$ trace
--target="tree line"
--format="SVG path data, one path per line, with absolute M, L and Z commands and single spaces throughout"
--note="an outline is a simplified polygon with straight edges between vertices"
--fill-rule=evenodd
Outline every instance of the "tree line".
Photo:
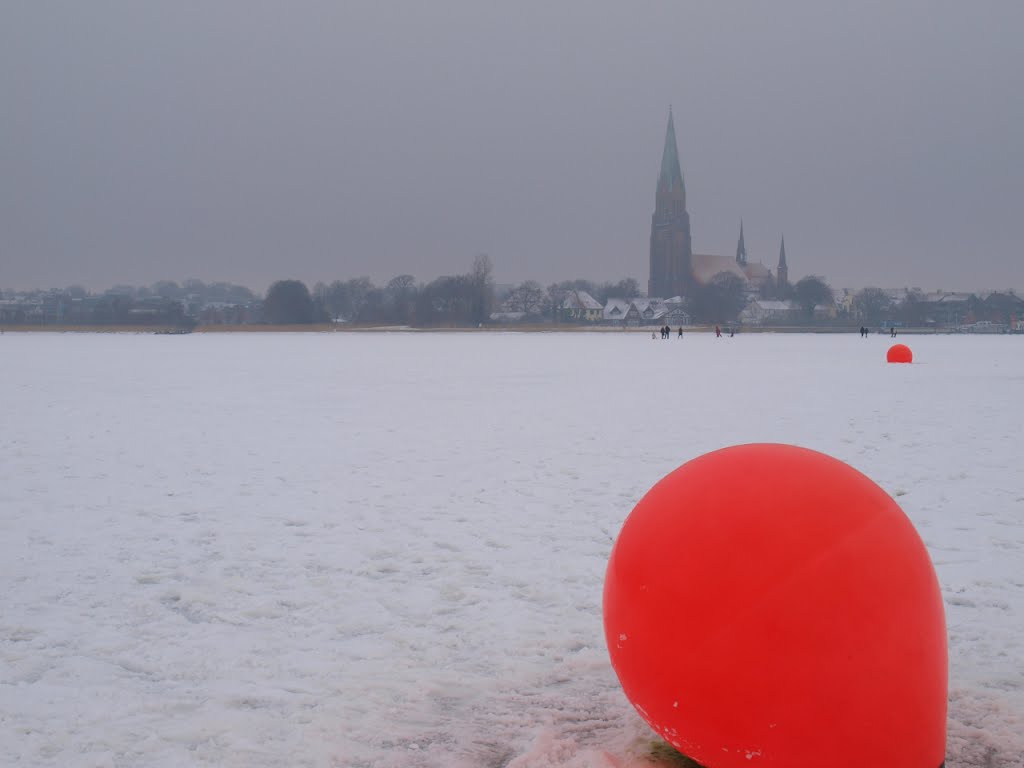
M 492 314 L 501 307 L 523 314 L 525 320 L 548 322 L 558 320 L 558 309 L 570 291 L 586 291 L 602 304 L 610 297 L 633 298 L 641 294 L 638 282 L 631 277 L 615 282 L 597 283 L 583 279 L 563 281 L 544 287 L 536 281 L 524 281 L 500 297 L 496 295 L 492 263 L 486 255 L 477 256 L 469 273 L 439 277 L 426 284 L 418 283 L 412 275 L 398 275 L 382 286 L 376 286 L 366 277 L 328 283 L 317 282 L 310 291 L 300 280 L 279 280 L 270 286 L 263 307 L 264 320 L 277 324 L 332 322 L 405 325 L 433 327 L 478 326 L 489 322 Z
M 921 327 L 935 322 L 935 309 L 920 290 L 915 289 L 909 290 L 898 300 L 882 289 L 868 286 L 852 296 L 851 307 L 854 315 L 873 325 L 886 325 L 897 324 L 914 327 Z M 944 318 L 946 324 L 956 324 L 985 320 L 995 323 L 1006 324 L 1024 317 L 1024 300 L 1011 291 L 1001 292 L 988 293 L 983 299 L 975 294 L 968 295 L 956 310 L 946 310 L 953 316 Z
M 412 275 L 399 275 L 382 287 L 376 286 L 366 277 L 315 284 L 311 292 L 301 280 L 279 280 L 270 286 L 263 304 L 263 315 L 266 322 L 277 324 L 339 322 L 431 326 L 453 326 L 478 325 L 488 322 L 495 304 L 495 295 L 492 263 L 486 255 L 477 256 L 469 273 L 440 277 L 426 284 L 419 284 Z
M 425 284 L 404 273 L 377 287 L 368 277 L 315 283 L 311 291 L 299 280 L 290 279 L 275 281 L 262 299 L 246 287 L 226 282 L 160 281 L 148 286 L 117 285 L 97 295 L 78 287 L 0 296 L 0 322 L 19 323 L 114 324 L 187 326 L 196 324 L 243 323 L 303 324 L 333 322 L 441 327 L 476 326 L 489 322 L 495 310 L 514 314 L 524 322 L 558 322 L 563 301 L 573 292 L 585 291 L 603 306 L 612 298 L 628 300 L 644 296 L 637 279 L 627 277 L 615 282 L 596 282 L 581 278 L 544 285 L 529 279 L 497 293 L 490 258 L 478 255 L 467 273 L 439 277 Z M 915 289 L 898 296 L 877 287 L 868 287 L 848 296 L 836 319 L 840 322 L 921 327 L 930 324 L 953 325 L 982 319 L 1004 324 L 1024 316 L 1024 301 L 1011 292 L 994 292 L 982 298 L 972 295 L 961 301 L 956 315 L 936 320 L 936 305 Z M 694 323 L 733 324 L 750 299 L 749 285 L 735 273 L 721 272 L 705 284 L 695 286 L 685 305 Z M 764 284 L 757 298 L 791 300 L 799 309 L 806 323 L 814 323 L 816 307 L 833 305 L 833 291 L 823 277 L 810 275 L 791 285 Z

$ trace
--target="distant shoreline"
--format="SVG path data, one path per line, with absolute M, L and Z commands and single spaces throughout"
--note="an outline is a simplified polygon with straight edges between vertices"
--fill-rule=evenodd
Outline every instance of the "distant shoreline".
M 198 326 L 192 329 L 168 326 L 98 325 L 0 325 L 0 333 L 82 333 L 105 334 L 115 333 L 165 335 L 257 333 L 381 333 L 385 332 L 416 333 L 549 333 L 558 332 L 581 333 L 627 333 L 646 334 L 657 332 L 658 328 L 559 324 L 491 325 L 480 327 L 427 327 L 333 324 L 317 324 L 279 325 L 263 324 L 229 325 L 223 324 Z M 858 328 L 841 326 L 744 326 L 736 328 L 736 335 L 781 333 L 832 334 L 853 334 Z M 1015 332 L 985 333 L 964 333 L 951 329 L 903 328 L 897 329 L 898 335 L 1014 335 Z M 714 333 L 713 326 L 684 326 L 684 335 Z M 889 336 L 886 331 L 874 332 L 870 335 Z M 673 338 L 679 329 L 673 328 Z

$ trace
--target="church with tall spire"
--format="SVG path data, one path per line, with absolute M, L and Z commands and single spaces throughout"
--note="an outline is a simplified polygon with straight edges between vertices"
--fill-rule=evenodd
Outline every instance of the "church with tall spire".
M 648 296 L 662 298 L 691 297 L 696 286 L 707 283 L 716 275 L 724 272 L 735 275 L 742 280 L 749 293 L 763 293 L 775 288 L 776 282 L 770 270 L 761 263 L 749 261 L 741 219 L 735 259 L 715 255 L 694 253 L 692 248 L 690 218 L 686 208 L 686 193 L 676 139 L 673 114 L 670 107 L 652 218 L 650 242 L 650 265 Z M 780 259 L 781 281 L 787 280 L 784 252 Z
M 670 107 L 660 173 L 656 190 L 655 210 L 652 216 L 650 247 L 650 276 L 647 295 L 660 297 L 683 296 L 689 292 L 691 277 L 691 239 L 689 215 L 686 209 L 685 185 L 679 160 L 672 112 Z

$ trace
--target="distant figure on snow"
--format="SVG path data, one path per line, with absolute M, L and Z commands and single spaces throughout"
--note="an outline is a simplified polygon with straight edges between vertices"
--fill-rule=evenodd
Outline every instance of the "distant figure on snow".
M 721 335 L 721 331 L 720 326 L 716 325 L 715 330 L 716 338 L 720 338 L 722 334 Z
M 676 338 L 682 338 L 683 336 L 683 330 L 681 326 L 680 326 L 678 330 L 678 337 Z
M 897 334 L 895 327 L 891 327 L 890 330 L 890 337 L 895 338 Z

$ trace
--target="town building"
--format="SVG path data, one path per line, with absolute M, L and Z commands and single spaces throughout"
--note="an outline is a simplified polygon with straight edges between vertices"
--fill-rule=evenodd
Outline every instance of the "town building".
M 678 154 L 673 115 L 670 108 L 651 226 L 648 295 L 652 297 L 692 297 L 696 287 L 707 283 L 718 274 L 727 273 L 739 276 L 750 296 L 772 293 L 776 286 L 776 279 L 764 264 L 749 261 L 745 242 L 742 220 L 735 258 L 710 254 L 693 253 L 689 213 L 686 208 L 686 190 Z M 788 286 L 788 272 L 783 241 L 780 251 L 778 281 L 780 285 Z
M 567 321 L 574 321 L 597 322 L 603 319 L 603 306 L 587 292 L 582 290 L 572 290 L 567 292 L 560 307 L 561 319 Z

